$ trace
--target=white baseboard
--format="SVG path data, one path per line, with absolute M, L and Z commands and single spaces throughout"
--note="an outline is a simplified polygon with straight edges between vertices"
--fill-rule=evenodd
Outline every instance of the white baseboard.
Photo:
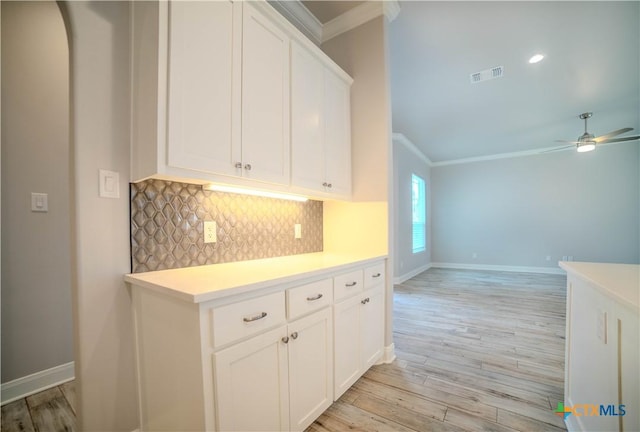
M 567 273 L 559 267 L 539 267 L 517 266 L 493 265 L 477 264 L 455 263 L 434 263 L 429 264 L 431 268 L 465 269 L 472 270 L 480 270 L 499 271 L 514 272 L 535 273 L 563 275 Z
M 0 385 L 1 405 L 20 399 L 74 379 L 75 375 L 74 362 L 71 362 L 61 365 L 4 383 Z
M 389 364 L 393 362 L 396 358 L 395 351 L 395 345 L 396 344 L 392 343 L 391 344 L 385 347 L 384 346 L 384 351 L 383 355 L 378 364 Z
M 427 270 L 432 267 L 431 263 L 425 265 L 410 271 L 400 276 L 394 277 L 393 283 L 395 284 L 399 284 Z

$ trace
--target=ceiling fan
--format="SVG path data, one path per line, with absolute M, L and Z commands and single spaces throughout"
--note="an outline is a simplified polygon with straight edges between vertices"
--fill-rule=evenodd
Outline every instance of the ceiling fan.
M 579 114 L 579 118 L 584 120 L 585 124 L 585 131 L 576 141 L 556 140 L 558 142 L 570 143 L 571 145 L 551 150 L 555 151 L 576 146 L 577 152 L 586 152 L 594 150 L 597 144 L 611 143 L 636 140 L 640 139 L 640 135 L 633 136 L 614 138 L 619 135 L 633 130 L 633 128 L 622 128 L 597 137 L 587 131 L 587 119 L 592 117 L 593 113 L 589 112 Z

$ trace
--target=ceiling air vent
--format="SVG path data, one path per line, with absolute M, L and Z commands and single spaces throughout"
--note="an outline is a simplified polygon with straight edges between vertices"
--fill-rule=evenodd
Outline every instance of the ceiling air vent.
M 477 72 L 470 75 L 470 80 L 471 84 L 503 77 L 504 73 L 504 66 L 497 66 L 492 68 Z

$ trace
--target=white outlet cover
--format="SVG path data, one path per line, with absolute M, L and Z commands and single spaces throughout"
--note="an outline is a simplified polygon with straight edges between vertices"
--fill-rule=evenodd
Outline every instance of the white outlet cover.
M 215 221 L 204 221 L 204 243 L 213 243 L 217 242 L 217 225 Z

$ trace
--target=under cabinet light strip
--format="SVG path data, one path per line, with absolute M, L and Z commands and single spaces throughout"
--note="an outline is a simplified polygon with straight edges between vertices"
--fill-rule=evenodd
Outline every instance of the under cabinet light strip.
M 258 196 L 270 198 L 289 200 L 301 202 L 305 202 L 309 199 L 302 196 L 273 192 L 249 189 L 229 186 L 214 184 L 209 184 L 207 185 L 203 185 L 203 189 L 211 191 L 223 192 L 239 194 Z

